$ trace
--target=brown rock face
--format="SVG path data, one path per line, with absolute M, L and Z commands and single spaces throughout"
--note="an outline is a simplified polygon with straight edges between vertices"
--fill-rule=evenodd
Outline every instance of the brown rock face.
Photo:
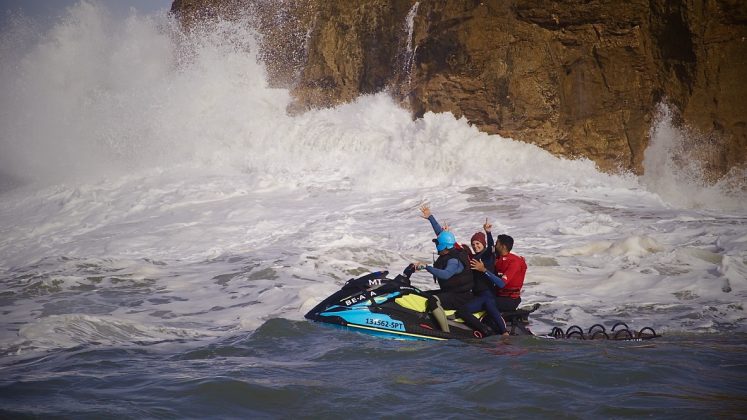
M 681 122 L 692 130 L 692 156 L 702 160 L 713 178 L 747 162 L 747 16 L 747 2 L 739 0 L 701 1 L 632 0 L 625 2 L 597 0 L 449 1 L 372 0 L 358 1 L 175 0 L 171 9 L 186 23 L 212 16 L 235 16 L 249 9 L 257 27 L 264 35 L 263 49 L 274 83 L 292 87 L 297 109 L 333 105 L 386 89 L 417 117 L 428 111 L 451 112 L 485 131 L 533 143 L 561 156 L 592 158 L 603 170 L 629 169 L 641 173 L 643 156 L 657 104 L 664 100 L 672 106 Z

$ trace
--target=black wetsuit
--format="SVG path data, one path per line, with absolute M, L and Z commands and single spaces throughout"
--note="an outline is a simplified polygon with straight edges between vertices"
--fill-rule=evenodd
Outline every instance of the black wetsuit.
M 459 272 L 447 279 L 437 279 L 441 290 L 425 292 L 429 294 L 438 296 L 442 306 L 446 309 L 455 309 L 459 308 L 468 302 L 473 298 L 472 290 L 474 286 L 472 270 L 469 269 L 469 258 L 464 250 L 456 248 L 451 248 L 449 252 L 440 256 L 432 266 L 440 270 L 444 270 L 451 259 L 457 259 L 464 268 Z
M 495 328 L 499 334 L 506 332 L 506 326 L 496 303 L 496 299 L 493 291 L 494 283 L 483 272 L 472 270 L 475 284 L 473 290 L 474 295 L 472 299 L 458 309 L 457 314 L 464 322 L 474 330 L 481 331 L 485 336 L 490 332 L 472 313 L 485 309 L 492 321 L 491 325 Z M 491 273 L 494 271 L 495 257 L 492 251 L 493 240 L 489 231 L 488 233 L 488 246 L 481 252 L 473 256 L 473 259 L 480 260 Z

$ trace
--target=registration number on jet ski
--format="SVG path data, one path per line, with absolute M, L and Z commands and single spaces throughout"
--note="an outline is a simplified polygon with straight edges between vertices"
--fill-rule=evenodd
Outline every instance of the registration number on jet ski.
M 394 322 L 380 319 L 372 318 L 366 318 L 366 324 L 379 326 L 381 327 L 393 329 L 397 329 L 399 330 L 404 329 L 403 323 L 399 322 Z

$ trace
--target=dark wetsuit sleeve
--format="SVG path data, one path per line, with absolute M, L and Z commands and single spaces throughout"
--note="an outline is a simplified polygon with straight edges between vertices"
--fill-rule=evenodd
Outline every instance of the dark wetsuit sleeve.
M 428 219 L 436 235 L 439 235 L 443 230 L 439 223 L 437 221 L 435 217 L 436 216 L 430 215 Z
M 494 284 L 498 287 L 501 288 L 505 287 L 505 282 L 499 277 L 495 274 L 489 271 L 486 271 L 485 274 L 488 279 Z
M 485 258 L 483 260 L 488 271 L 495 274 L 495 263 L 496 259 L 494 247 L 495 243 L 491 232 L 487 232 L 487 242 L 485 254 Z

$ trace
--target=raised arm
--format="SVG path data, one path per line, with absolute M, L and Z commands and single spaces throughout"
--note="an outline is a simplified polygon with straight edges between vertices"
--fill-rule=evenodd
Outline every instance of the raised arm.
M 487 238 L 487 242 L 486 246 L 487 248 L 490 252 L 494 252 L 494 240 L 491 233 L 492 229 L 492 224 L 489 223 L 487 217 L 485 223 L 483 226 L 484 230 L 486 233 Z
M 421 213 L 421 217 L 428 220 L 433 228 L 435 234 L 438 235 L 444 230 L 440 225 L 436 219 L 432 214 L 428 205 L 424 203 L 420 208 Z

